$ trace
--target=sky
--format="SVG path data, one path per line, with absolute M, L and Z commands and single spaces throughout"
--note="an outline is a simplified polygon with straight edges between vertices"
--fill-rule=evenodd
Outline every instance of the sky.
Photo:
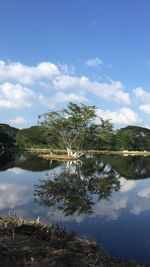
M 97 107 L 97 115 L 106 119 L 110 119 L 116 128 L 123 127 L 127 125 L 137 125 L 150 128 L 150 16 L 150 0 L 21 0 L 0 0 L 0 123 L 6 123 L 17 128 L 26 128 L 37 124 L 38 120 L 38 115 L 42 114 L 50 110 L 59 109 L 67 105 L 69 101 L 79 104 L 94 105 Z

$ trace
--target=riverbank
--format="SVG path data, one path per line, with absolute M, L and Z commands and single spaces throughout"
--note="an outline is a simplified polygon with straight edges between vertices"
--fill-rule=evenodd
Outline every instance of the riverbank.
M 73 234 L 68 234 L 67 232 L 56 225 L 48 226 L 41 224 L 38 219 L 35 221 L 26 221 L 16 218 L 10 214 L 0 219 L 0 266 L 7 267 L 11 266 L 12 267 L 26 266 L 37 267 L 78 267 L 76 266 L 85 267 L 146 267 L 150 266 L 150 264 L 145 265 L 132 262 L 114 259 L 107 254 L 103 249 L 98 247 L 98 245 L 94 242 L 82 239 L 81 239 Z
M 150 151 L 132 151 L 126 150 L 118 151 L 102 150 L 81 150 L 80 152 L 84 154 L 101 154 L 114 155 L 118 155 L 129 156 L 127 155 L 134 156 L 150 156 Z M 31 152 L 42 153 L 49 153 L 50 156 L 51 151 L 54 155 L 52 156 L 57 156 L 56 153 L 63 154 L 61 153 L 66 154 L 66 150 L 64 149 L 53 149 L 31 148 L 24 148 L 20 150 L 22 150 Z

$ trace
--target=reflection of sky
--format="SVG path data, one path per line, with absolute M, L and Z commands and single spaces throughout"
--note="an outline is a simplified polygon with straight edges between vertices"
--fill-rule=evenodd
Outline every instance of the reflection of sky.
M 53 220 L 60 221 L 68 221 L 75 220 L 76 222 L 80 222 L 85 220 L 89 217 L 95 218 L 99 217 L 105 219 L 106 221 L 111 220 L 117 220 L 121 215 L 122 217 L 124 212 L 130 216 L 130 213 L 135 215 L 136 214 L 135 209 L 139 209 L 138 214 L 142 213 L 144 211 L 149 209 L 150 210 L 149 200 L 150 196 L 150 179 L 139 181 L 131 180 L 127 180 L 121 176 L 120 180 L 121 188 L 119 192 L 113 193 L 113 195 L 108 199 L 110 200 L 102 200 L 96 203 L 94 207 L 94 211 L 92 215 L 78 215 L 77 217 L 77 214 L 70 216 L 66 217 L 64 216 L 62 211 L 56 211 L 55 209 L 49 210 L 49 217 L 53 217 Z M 145 198 L 144 200 L 141 198 Z M 148 186 L 149 183 L 149 188 Z
M 121 184 L 121 189 L 119 192 L 113 193 L 109 200 L 102 200 L 97 203 L 94 207 L 94 213 L 91 215 L 84 215 L 76 216 L 76 215 L 65 217 L 64 216 L 62 211 L 56 211 L 53 207 L 47 211 L 47 222 L 53 217 L 53 221 L 62 222 L 69 231 L 74 231 L 81 235 L 82 237 L 92 239 L 102 243 L 105 248 L 109 251 L 115 256 L 120 257 L 134 259 L 142 261 L 146 261 L 150 262 L 150 257 L 149 253 L 150 249 L 150 236 L 149 232 L 150 218 L 150 179 L 140 180 L 127 180 L 121 176 L 120 180 Z
M 150 179 L 140 180 L 127 180 L 123 177 L 119 177 L 121 188 L 119 192 L 113 193 L 109 200 L 102 200 L 95 205 L 93 214 L 89 216 L 95 218 L 98 217 L 103 218 L 107 220 L 116 220 L 123 215 L 124 211 L 129 214 L 130 213 L 137 215 L 141 214 L 142 212 L 150 210 L 149 200 L 150 198 Z M 33 193 L 34 185 L 38 183 L 39 180 L 45 177 L 50 176 L 53 180 L 54 174 L 56 175 L 60 173 L 62 167 L 59 166 L 54 169 L 48 171 L 36 172 L 27 171 L 17 167 L 11 168 L 4 172 L 1 172 L 0 181 L 0 209 L 13 208 L 24 205 L 28 203 L 33 201 Z M 53 220 L 60 221 L 74 220 L 80 222 L 84 220 L 89 215 L 83 215 L 77 216 L 76 214 L 72 216 L 68 217 L 64 217 L 62 210 L 59 212 L 54 209 L 49 209 L 48 217 L 52 215 Z M 111 169 L 109 166 L 105 168 Z
M 9 208 L 10 209 L 11 209 L 19 205 L 19 206 L 27 203 L 30 199 L 30 194 L 28 189 L 27 186 L 20 185 L 16 184 L 8 183 L 0 183 L 0 210 Z
M 150 248 L 150 237 L 149 233 L 150 217 L 150 179 L 138 180 L 127 180 L 123 177 L 120 177 L 121 190 L 118 192 L 113 193 L 109 200 L 101 200 L 95 204 L 93 214 L 89 215 L 82 214 L 78 216 L 75 214 L 71 216 L 65 217 L 62 211 L 54 209 L 56 207 L 46 208 L 42 207 L 33 202 L 34 198 L 33 193 L 34 185 L 39 183 L 39 180 L 42 179 L 48 175 L 53 179 L 53 173 L 58 174 L 60 173 L 62 167 L 59 166 L 54 169 L 38 172 L 27 171 L 17 167 L 11 168 L 6 171 L 2 171 L 0 174 L 0 215 L 6 214 L 9 210 L 15 214 L 23 218 L 29 218 L 34 219 L 41 215 L 42 221 L 47 223 L 56 222 L 62 222 L 68 230 L 77 232 L 82 236 L 102 242 L 102 244 L 112 252 L 114 256 L 134 258 L 141 260 L 150 260 L 149 252 Z M 110 167 L 109 165 L 105 168 L 105 172 L 110 172 Z M 142 229 L 141 225 L 145 225 Z
M 39 179 L 43 178 L 47 172 L 48 171 L 38 172 L 34 172 L 26 171 L 20 168 L 16 167 L 12 168 L 11 168 L 4 172 L 0 172 L 0 211 L 4 210 L 9 211 L 19 207 L 23 210 L 29 202 L 33 202 L 33 188 L 36 183 L 38 183 Z
M 23 169 L 16 167 L 12 168 L 11 168 L 7 170 L 8 172 L 9 173 L 10 173 L 15 176 L 15 175 L 19 175 L 23 173 L 25 171 Z

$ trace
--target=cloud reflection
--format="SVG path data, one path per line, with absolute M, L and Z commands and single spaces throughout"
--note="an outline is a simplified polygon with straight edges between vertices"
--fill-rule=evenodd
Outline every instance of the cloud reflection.
M 142 212 L 149 211 L 150 209 L 149 199 L 143 198 L 144 199 L 140 199 L 137 203 L 134 204 L 131 210 L 131 213 L 135 215 L 140 215 Z
M 128 203 L 128 196 L 124 195 L 119 195 L 112 199 L 111 198 L 111 202 L 108 200 L 103 200 L 99 202 L 95 205 L 94 212 L 94 217 L 98 216 L 102 217 L 106 217 L 109 220 L 114 220 L 118 219 L 118 218 L 121 214 L 121 210 L 126 208 Z
M 142 197 L 143 198 L 150 198 L 150 187 L 147 187 L 142 190 L 138 192 L 138 196 Z
M 120 180 L 120 186 L 121 184 L 120 192 L 124 192 L 122 193 L 126 192 L 129 192 L 130 191 L 137 185 L 138 181 L 132 180 L 128 180 L 123 177 L 122 177 L 118 180 Z
M 16 206 L 20 206 L 24 204 L 27 204 L 31 198 L 32 195 L 30 193 L 27 187 L 27 186 L 20 185 L 16 184 L 6 183 L 0 183 L 0 210 L 9 208 L 12 209 L 16 207 Z
M 7 171 L 12 173 L 14 175 L 19 175 L 23 173 L 25 171 L 23 169 L 16 167 L 12 168 L 7 170 Z
M 128 196 L 124 195 L 117 195 L 116 197 L 111 200 L 111 202 L 108 200 L 102 200 L 100 201 L 95 205 L 93 214 L 89 215 L 83 214 L 77 216 L 76 212 L 74 215 L 69 216 L 65 216 L 63 212 L 63 211 L 52 208 L 48 211 L 47 215 L 49 218 L 53 218 L 54 223 L 56 221 L 62 222 L 67 221 L 77 221 L 75 222 L 80 223 L 83 221 L 87 218 L 93 218 L 91 219 L 98 217 L 103 217 L 107 220 L 117 220 L 121 214 L 121 210 L 126 208 L 128 204 Z

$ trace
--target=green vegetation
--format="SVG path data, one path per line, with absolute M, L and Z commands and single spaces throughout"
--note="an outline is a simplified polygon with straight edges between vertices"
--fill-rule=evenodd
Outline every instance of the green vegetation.
M 19 130 L 6 124 L 0 124 L 0 151 L 4 148 L 2 147 L 9 149 L 10 147 L 14 147 L 15 145 L 15 138 L 18 131 Z
M 73 103 L 69 103 L 67 107 L 60 110 L 54 111 L 50 111 L 40 116 L 40 124 L 45 126 L 49 128 L 58 139 L 58 145 L 61 147 L 65 147 L 68 153 L 68 156 L 72 156 L 73 152 L 72 153 L 72 149 L 74 149 L 78 151 L 82 149 L 87 147 L 88 144 L 92 144 L 95 139 L 95 134 L 97 133 L 96 131 L 98 127 L 95 123 L 96 115 L 96 107 L 94 106 L 88 106 L 81 104 L 80 106 L 76 104 Z
M 116 141 L 115 148 L 119 150 L 131 150 L 135 151 L 135 150 L 139 151 L 146 150 L 150 150 L 150 130 L 142 127 L 134 126 L 128 126 L 126 127 L 121 129 L 116 132 Z
M 96 106 L 78 105 L 70 102 L 67 107 L 63 109 L 54 111 L 50 111 L 44 114 L 39 117 L 39 125 L 24 129 L 19 130 L 6 124 L 0 124 L 0 151 L 4 145 L 5 150 L 6 149 L 14 147 L 19 148 L 39 148 L 62 149 L 66 149 L 70 151 L 75 150 L 113 150 L 146 151 L 150 151 L 150 130 L 142 127 L 134 126 L 129 126 L 114 131 L 113 124 L 109 121 L 99 117 L 99 122 L 96 117 Z
M 150 151 L 150 130 L 146 128 L 134 126 L 128 126 L 115 131 L 114 129 L 109 130 L 102 127 L 100 123 L 99 128 L 97 125 L 94 130 L 94 126 L 90 129 L 88 134 L 85 138 L 82 143 L 82 148 L 89 150 L 91 149 L 96 150 L 113 150 L 120 151 L 124 150 L 135 151 L 135 150 L 140 151 Z M 28 129 L 18 130 L 16 137 L 16 143 L 18 147 L 49 148 L 58 148 L 62 149 L 66 147 L 63 144 L 60 140 L 57 134 L 52 131 L 53 130 L 44 126 L 34 126 Z
M 52 147 L 50 148 L 56 147 L 56 148 L 58 147 L 58 143 L 57 136 L 55 136 L 51 129 L 46 128 L 48 127 L 42 126 L 32 126 L 32 127 L 24 129 L 18 131 L 16 137 L 16 145 L 19 147 L 37 147 L 41 148 L 46 147 Z

